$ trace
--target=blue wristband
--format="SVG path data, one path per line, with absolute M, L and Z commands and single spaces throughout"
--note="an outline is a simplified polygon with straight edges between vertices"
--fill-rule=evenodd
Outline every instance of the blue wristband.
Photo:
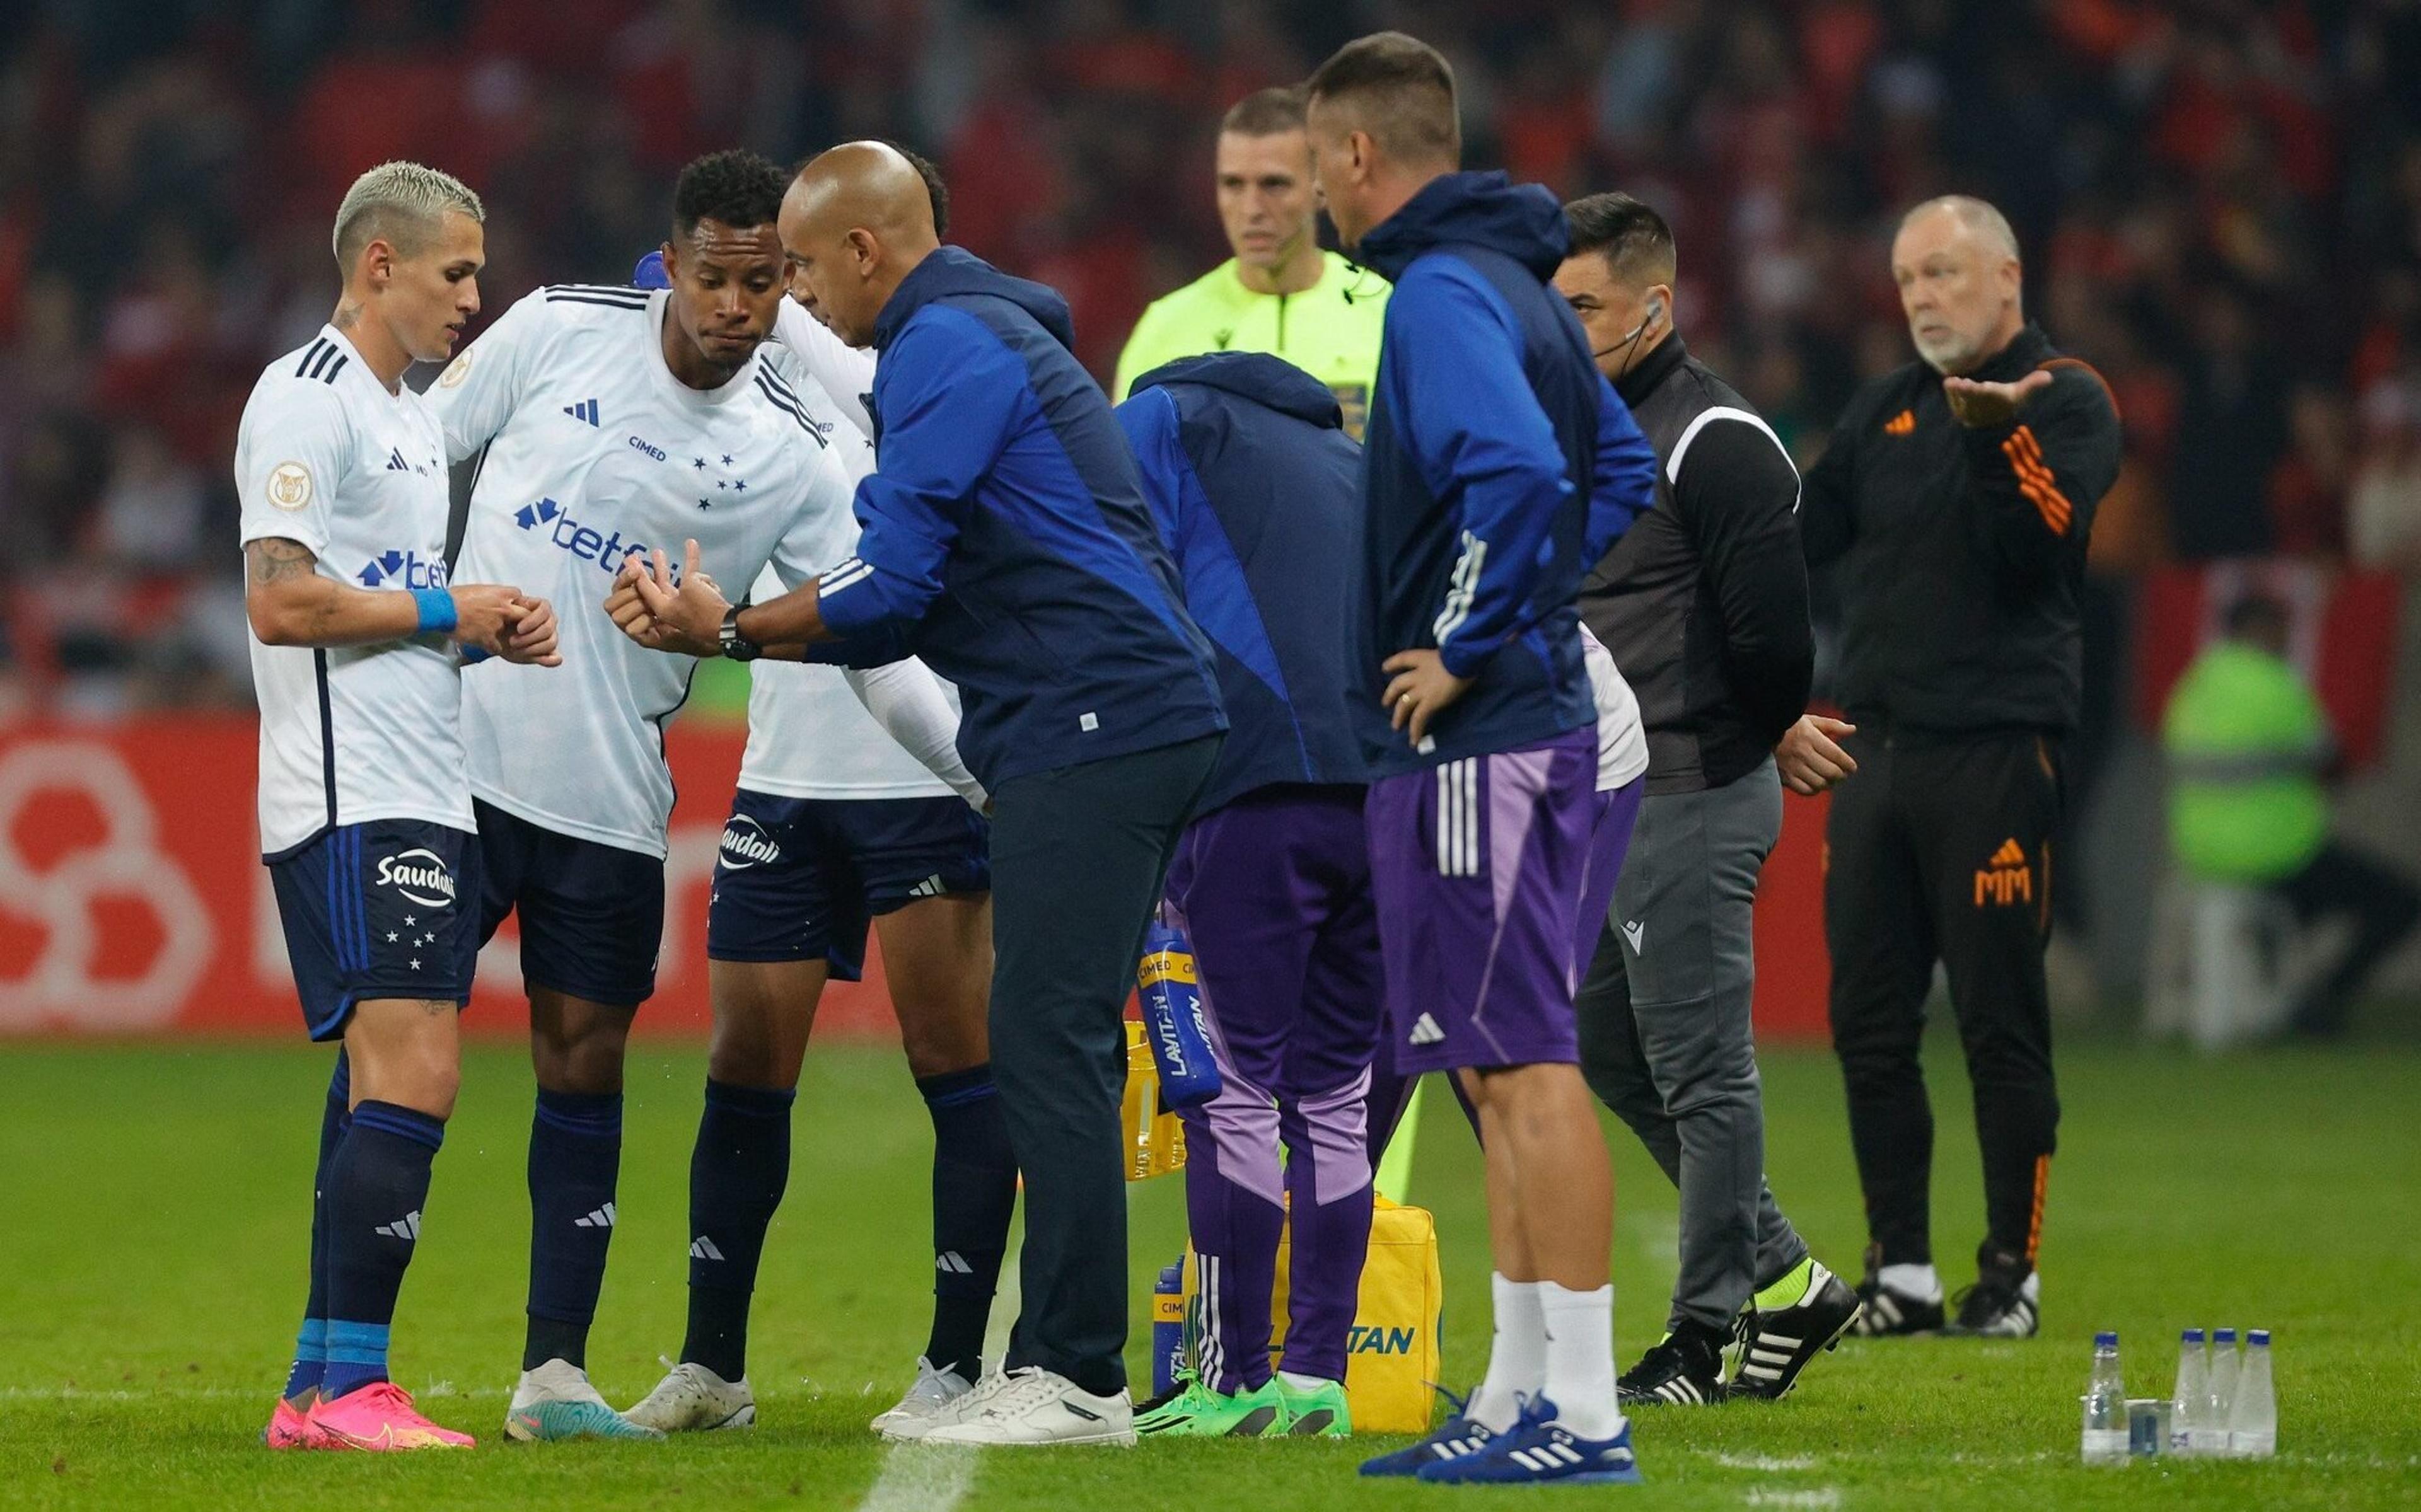
M 418 620 L 415 634 L 450 633 L 458 625 L 458 610 L 448 589 L 432 587 L 411 590 L 418 610 Z

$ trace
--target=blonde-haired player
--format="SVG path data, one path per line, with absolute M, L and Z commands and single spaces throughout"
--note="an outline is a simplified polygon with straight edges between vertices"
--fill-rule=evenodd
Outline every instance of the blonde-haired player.
M 469 996 L 476 946 L 476 836 L 458 719 L 460 665 L 483 655 L 552 667 L 558 662 L 553 608 L 505 585 L 449 585 L 445 546 L 448 509 L 443 436 L 432 412 L 400 379 L 414 362 L 445 360 L 477 305 L 484 217 L 477 196 L 454 178 L 412 163 L 389 163 L 361 177 L 341 202 L 332 238 L 344 288 L 332 320 L 308 344 L 273 361 L 256 382 L 242 421 L 235 460 L 260 730 L 258 823 L 306 1025 L 314 1040 L 341 1042 L 322 1124 L 312 1229 L 310 1290 L 294 1365 L 263 1439 L 271 1447 L 393 1450 L 469 1446 L 473 1440 L 427 1420 L 386 1375 L 388 1332 L 459 1080 L 458 1010 Z

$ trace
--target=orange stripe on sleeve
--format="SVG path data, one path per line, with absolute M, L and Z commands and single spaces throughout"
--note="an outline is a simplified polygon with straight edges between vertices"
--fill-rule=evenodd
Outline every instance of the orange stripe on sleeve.
M 2058 488 L 2043 459 L 2039 444 L 2028 427 L 2021 425 L 2001 445 L 2022 491 L 2035 505 L 2048 528 L 2057 535 L 2065 535 L 2073 520 L 2073 507 Z

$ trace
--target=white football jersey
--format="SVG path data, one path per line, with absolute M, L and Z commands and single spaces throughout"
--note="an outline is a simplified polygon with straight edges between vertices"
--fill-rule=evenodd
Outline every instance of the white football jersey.
M 428 403 L 407 387 L 390 395 L 343 333 L 325 325 L 310 343 L 273 361 L 257 381 L 242 417 L 234 464 L 242 542 L 284 537 L 315 553 L 318 574 L 350 586 L 393 592 L 446 585 L 447 489 L 442 432 Z M 413 818 L 467 830 L 475 828 L 458 717 L 460 680 L 457 651 L 444 636 L 433 635 L 372 645 L 331 647 L 273 647 L 250 639 L 259 713 L 258 825 L 263 851 L 272 858 L 305 844 L 327 829 L 380 818 Z
M 524 297 L 447 368 L 430 391 L 451 460 L 488 447 L 475 484 L 457 574 L 550 598 L 561 623 L 559 669 L 485 662 L 465 672 L 461 705 L 471 787 L 477 798 L 553 832 L 663 857 L 674 792 L 663 752 L 663 725 L 686 698 L 695 661 L 637 647 L 617 629 L 603 608 L 626 555 L 660 549 L 679 568 L 687 538 L 699 541 L 702 567 L 732 594 L 770 566 L 793 587 L 844 553 L 853 526 L 850 479 L 801 399 L 809 382 L 784 347 L 767 342 L 730 382 L 710 392 L 690 389 L 672 375 L 660 348 L 667 294 L 610 286 L 554 286 Z
M 867 710 L 838 668 L 825 664 L 763 660 L 752 663 L 747 742 L 738 785 L 747 790 L 800 799 L 838 800 L 950 796 L 953 790 L 895 741 Z M 815 383 L 799 391 L 810 418 L 824 429 L 852 487 L 876 467 L 866 399 L 872 386 L 875 354 L 848 347 L 791 299 L 784 297 L 775 336 L 803 362 Z M 824 566 L 843 560 L 854 551 L 859 529 L 852 510 L 845 510 Z M 783 590 L 770 573 L 756 585 L 752 597 L 761 602 Z M 955 709 L 956 689 L 940 682 Z
M 1584 624 L 1580 626 L 1585 660 L 1597 709 L 1600 754 L 1597 791 L 1613 791 L 1646 774 L 1649 760 L 1642 717 L 1633 693 L 1619 671 L 1613 655 Z

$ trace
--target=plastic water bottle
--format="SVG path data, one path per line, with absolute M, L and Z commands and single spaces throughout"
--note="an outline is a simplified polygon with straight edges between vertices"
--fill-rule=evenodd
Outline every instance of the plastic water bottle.
M 2214 1328 L 2203 1401 L 2190 1442 L 2190 1453 L 2203 1456 L 2224 1456 L 2227 1451 L 2229 1424 L 2240 1367 L 2235 1328 Z
M 2119 1360 L 2117 1333 L 2106 1331 L 2095 1335 L 2092 1372 L 2087 1391 L 2083 1397 L 2082 1458 L 2087 1464 L 2124 1464 L 2129 1457 L 2127 1407 Z
M 2190 1327 L 2183 1331 L 2172 1405 L 2170 1453 L 2183 1455 L 2193 1453 L 2192 1431 L 2200 1421 L 2208 1387 L 2209 1360 L 2204 1330 Z
M 1209 1101 L 1223 1089 L 1223 1078 L 1210 1051 L 1210 1034 L 1204 1011 L 1192 944 L 1182 930 L 1156 922 L 1147 932 L 1138 975 L 1139 996 L 1148 1042 L 1159 1072 L 1162 1102 L 1170 1107 L 1193 1107 Z
M 1153 1395 L 1164 1395 L 1172 1390 L 1179 1365 L 1186 1361 L 1185 1309 L 1182 1289 L 1183 1255 L 1158 1273 L 1153 1299 L 1151 1339 L 1153 1364 Z
M 2235 1457 L 2267 1457 L 2274 1455 L 2276 1441 L 2276 1410 L 2268 1330 L 2250 1330 L 2227 1424 L 2228 1454 Z

